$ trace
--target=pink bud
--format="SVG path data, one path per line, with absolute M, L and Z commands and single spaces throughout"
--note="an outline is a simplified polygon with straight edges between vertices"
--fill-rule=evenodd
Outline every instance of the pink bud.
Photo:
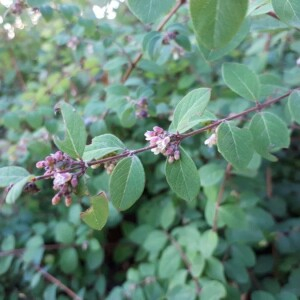
M 45 162 L 43 161 L 39 161 L 36 163 L 36 167 L 39 168 L 44 168 L 45 166 Z
M 71 184 L 73 188 L 77 187 L 78 184 L 78 180 L 76 176 L 73 176 L 71 180 Z
M 72 203 L 72 199 L 70 195 L 66 195 L 68 196 L 65 196 L 65 204 L 68 208 Z
M 158 126 L 154 126 L 153 128 L 154 132 L 159 133 L 157 134 L 161 134 L 165 131 L 160 127 Z
M 168 158 L 168 162 L 171 163 L 175 162 L 174 161 L 174 157 L 173 156 L 169 156 Z
M 179 160 L 180 158 L 180 153 L 177 149 L 174 153 L 174 158 L 175 160 Z
M 57 151 L 54 155 L 54 158 L 58 161 L 64 160 L 63 159 L 63 153 L 61 151 Z
M 56 205 L 60 202 L 61 198 L 60 194 L 56 194 L 52 199 L 52 205 Z

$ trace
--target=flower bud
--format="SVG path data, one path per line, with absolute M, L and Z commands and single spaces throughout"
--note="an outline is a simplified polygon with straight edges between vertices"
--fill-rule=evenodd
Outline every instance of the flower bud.
M 169 156 L 168 158 L 168 162 L 171 163 L 175 162 L 174 161 L 174 156 Z
M 73 188 L 77 187 L 78 183 L 78 178 L 75 176 L 73 176 L 71 180 L 71 184 Z
M 72 203 L 72 199 L 70 195 L 66 195 L 68 196 L 65 196 L 65 204 L 68 208 Z
M 174 158 L 175 160 L 179 160 L 180 158 L 180 154 L 179 150 L 176 150 L 174 153 Z
M 159 133 L 157 134 L 162 134 L 164 132 L 163 128 L 162 128 L 158 126 L 154 126 L 153 128 L 154 132 Z
M 43 161 L 38 161 L 36 164 L 36 168 L 39 168 L 40 169 L 45 167 L 45 162 Z
M 61 151 L 57 151 L 54 155 L 54 159 L 55 157 L 56 161 L 60 161 L 63 160 L 64 156 L 63 158 L 63 153 Z
M 61 196 L 59 193 L 55 195 L 52 199 L 52 205 L 56 205 L 60 202 L 61 198 Z

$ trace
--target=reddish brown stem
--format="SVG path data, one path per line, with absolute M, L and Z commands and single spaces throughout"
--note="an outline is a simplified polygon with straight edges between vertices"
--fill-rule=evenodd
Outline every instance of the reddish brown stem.
M 182 140 L 188 137 L 196 135 L 205 131 L 207 131 L 213 129 L 217 127 L 222 123 L 226 121 L 228 121 L 236 119 L 243 117 L 251 112 L 260 111 L 276 103 L 289 96 L 294 90 L 292 90 L 279 97 L 269 100 L 263 103 L 259 104 L 259 106 L 255 105 L 255 106 L 240 113 L 231 115 L 225 118 L 219 120 L 207 126 L 203 127 L 202 128 L 185 134 L 182 134 L 181 137 Z M 299 89 L 294 89 L 297 90 Z
M 34 269 L 38 272 L 47 280 L 58 287 L 68 295 L 71 299 L 78 300 L 82 300 L 82 298 L 78 296 L 75 292 L 68 287 L 59 280 L 49 273 L 43 268 L 40 266 L 35 264 L 31 264 Z
M 240 113 L 232 115 L 228 117 L 216 121 L 209 125 L 185 134 L 174 134 L 174 138 L 180 142 L 184 139 L 204 132 L 218 127 L 221 123 L 243 117 L 251 112 L 260 111 L 280 101 L 290 95 L 294 91 L 300 89 L 294 89 L 277 98 L 271 99 L 265 102 L 255 106 Z M 147 146 L 139 149 L 133 150 L 127 150 L 120 154 L 113 156 L 97 160 L 90 161 L 86 163 L 86 166 L 98 165 L 103 163 L 117 160 L 150 150 L 156 147 L 155 145 L 153 146 Z M 32 182 L 44 179 L 49 179 L 54 175 L 50 174 L 48 175 L 43 175 L 32 178 Z M 65 172 L 74 171 L 74 168 L 81 168 L 80 162 L 78 162 L 79 165 L 73 168 L 68 169 L 64 170 Z

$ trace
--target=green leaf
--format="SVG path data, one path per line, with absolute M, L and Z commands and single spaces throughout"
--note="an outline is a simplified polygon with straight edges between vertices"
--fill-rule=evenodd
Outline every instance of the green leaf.
M 61 112 L 65 126 L 65 136 L 64 140 L 59 139 L 58 137 L 54 137 L 54 141 L 58 148 L 69 155 L 74 158 L 80 158 L 84 152 L 87 136 L 84 123 L 79 114 L 74 110 L 72 106 L 65 102 L 61 102 L 58 107 Z
M 246 226 L 246 216 L 243 210 L 236 204 L 224 204 L 219 207 L 219 216 L 218 220 L 222 223 L 224 223 L 230 228 L 242 228 Z
M 170 164 L 166 160 L 165 172 L 166 170 L 166 178 L 168 183 L 173 191 L 181 198 L 188 201 L 195 199 L 199 192 L 200 186 L 200 182 L 199 175 L 196 168 L 195 164 L 191 158 L 185 151 L 183 148 L 180 148 L 180 159 Z
M 143 244 L 143 247 L 150 253 L 158 252 L 161 251 L 167 242 L 168 240 L 167 236 L 163 231 L 159 230 L 154 230 L 148 234 Z
M 87 161 L 89 160 L 102 158 L 104 156 L 113 152 L 116 152 L 121 150 L 125 150 L 125 145 L 115 136 L 111 134 L 105 134 L 96 137 L 92 139 L 92 143 L 91 144 L 86 146 L 83 155 L 83 159 Z
M 177 105 L 174 112 L 173 120 L 170 126 L 171 128 L 180 133 L 182 133 L 190 129 L 199 123 L 209 101 L 211 93 L 211 90 L 208 88 L 200 88 L 192 91 L 185 96 Z
M 251 300 L 275 300 L 275 298 L 272 294 L 265 291 L 261 291 L 257 290 L 258 291 L 254 291 L 251 296 Z
M 232 39 L 239 29 L 242 24 L 247 11 L 248 4 L 248 0 L 238 0 L 240 1 L 232 0 L 190 0 L 190 11 L 195 33 L 200 44 L 202 44 L 209 49 L 215 49 L 223 47 Z
M 172 245 L 169 245 L 163 252 L 158 264 L 158 274 L 160 278 L 165 279 L 172 278 L 176 272 L 180 265 L 181 259 L 177 249 Z
M 196 292 L 194 288 L 190 286 L 186 285 L 176 285 L 171 289 L 169 289 L 166 296 L 166 300 L 192 300 L 196 299 Z
M 72 20 L 73 16 L 80 14 L 80 10 L 78 6 L 71 4 L 63 4 L 59 6 L 59 10 L 60 10 L 64 17 L 70 21 Z
M 300 2 L 297 0 L 272 0 L 272 5 L 276 14 L 280 19 L 286 23 L 296 27 L 300 28 Z
M 232 250 L 232 257 L 243 264 L 247 267 L 252 267 L 255 265 L 256 259 L 255 255 L 253 251 L 249 246 L 241 244 L 236 244 L 238 245 L 232 245 L 231 252 Z
M 106 71 L 110 71 L 115 69 L 120 68 L 124 65 L 128 63 L 128 60 L 124 57 L 117 57 L 112 59 L 108 61 L 107 61 L 103 67 L 104 70 Z
M 22 193 L 24 187 L 33 177 L 34 176 L 30 175 L 26 177 L 25 177 L 21 180 L 14 184 L 13 186 L 9 191 L 6 197 L 6 203 L 11 204 L 12 204 L 19 198 Z
M 249 68 L 246 65 L 237 63 L 224 63 L 222 67 L 222 74 L 224 81 L 228 87 L 238 94 L 244 98 L 248 100 L 257 101 L 260 91 L 260 83 L 257 75 Z
M 218 238 L 217 234 L 213 231 L 211 230 L 207 230 L 209 231 L 204 232 L 202 236 L 201 235 L 201 240 L 199 246 L 200 251 L 201 251 L 205 258 L 208 258 L 212 256 L 218 244 Z
M 62 222 L 57 223 L 55 229 L 55 239 L 58 243 L 59 242 L 66 244 L 69 244 L 73 242 L 75 237 L 75 232 L 73 226 L 72 227 L 69 223 L 65 222 L 62 221 Z
M 84 212 L 83 211 L 80 215 L 81 218 L 87 225 L 96 230 L 100 230 L 103 228 L 107 221 L 109 213 L 109 209 L 108 202 L 107 198 L 104 192 L 99 193 L 101 194 L 95 196 L 91 198 L 91 207 Z
M 49 0 L 27 0 L 28 5 L 29 5 L 33 7 L 38 7 L 45 4 L 49 3 Z
M 60 258 L 59 263 L 61 269 L 64 273 L 69 274 L 73 273 L 77 268 L 78 266 L 78 256 L 77 251 L 73 248 L 69 248 L 67 249 L 63 249 L 60 254 Z
M 189 260 L 191 264 L 191 273 L 193 276 L 199 278 L 202 273 L 204 269 L 205 265 L 205 259 L 203 255 L 201 253 L 197 252 L 191 259 L 191 255 L 188 255 Z
M 235 126 L 229 122 L 224 122 L 218 127 L 217 134 L 217 142 L 218 150 L 228 162 L 230 162 L 235 168 L 240 169 L 245 169 L 248 165 L 252 158 L 254 153 L 252 138 L 249 130 L 245 128 L 241 129 Z
M 50 21 L 52 19 L 54 12 L 53 8 L 51 6 L 47 5 L 42 5 L 39 9 L 42 15 L 46 21 Z
M 118 162 L 111 175 L 109 185 L 111 200 L 115 207 L 121 210 L 125 210 L 132 206 L 139 198 L 141 196 L 144 189 L 145 181 L 145 176 L 143 166 L 138 157 L 136 156 L 132 156 L 123 159 Z
M 270 152 L 275 152 L 283 148 L 287 148 L 290 143 L 290 138 L 289 131 L 286 125 L 279 117 L 272 113 L 268 112 L 263 112 L 255 114 L 252 119 L 249 128 L 253 138 L 254 143 L 254 147 L 257 153 L 258 153 L 263 157 L 267 159 L 272 161 L 276 161 L 278 159 L 276 157 L 270 154 Z
M 209 257 L 206 261 L 206 265 L 205 270 L 204 272 L 206 276 L 212 279 L 214 279 L 224 283 L 226 282 L 224 274 L 224 268 L 223 263 L 214 257 Z
M 216 49 L 208 49 L 203 45 L 199 43 L 198 48 L 199 46 L 200 51 L 205 59 L 209 61 L 214 61 L 224 56 L 236 48 L 237 48 L 240 43 L 245 39 L 249 32 L 250 28 L 250 22 L 247 18 L 243 23 L 239 30 L 231 40 L 223 47 Z
M 5 274 L 9 269 L 14 257 L 13 255 L 7 255 L 5 256 L 0 256 L 0 275 Z M 15 247 L 15 239 L 13 235 L 9 235 L 2 240 L 1 246 L 1 250 L 4 251 L 9 251 L 14 249 Z
M 232 279 L 238 282 L 238 283 L 245 284 L 249 282 L 249 276 L 247 270 L 244 265 L 240 263 L 240 262 L 233 259 L 232 259 L 225 261 L 225 268 L 227 276 Z
M 157 0 L 128 0 L 127 2 L 129 8 L 134 15 L 140 20 L 144 23 L 152 23 L 159 19 L 161 17 L 165 15 L 172 7 L 175 3 L 175 0 L 163 0 L 165 1 Z
M 199 171 L 201 186 L 210 186 L 214 185 L 218 183 L 223 179 L 225 172 L 225 167 L 219 164 L 213 163 L 208 163 L 200 168 Z
M 299 124 L 300 124 L 300 91 L 295 91 L 291 94 L 290 95 L 288 101 L 288 107 L 293 120 Z
M 203 284 L 200 296 L 200 300 L 216 300 L 223 299 L 226 295 L 226 290 L 224 286 L 220 282 L 216 281 L 208 281 Z
M 0 168 L 0 187 L 6 187 L 10 185 L 10 184 L 14 184 L 23 179 L 28 177 L 29 173 L 27 170 L 21 167 L 13 166 L 9 166 L 11 167 L 4 167 Z

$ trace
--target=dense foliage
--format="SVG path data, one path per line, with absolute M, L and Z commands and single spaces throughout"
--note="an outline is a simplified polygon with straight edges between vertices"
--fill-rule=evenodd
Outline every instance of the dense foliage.
M 82 1 L 17 0 L 0 2 L 0 25 L 0 133 L 0 185 L 3 189 L 0 200 L 0 299 L 125 299 L 212 300 L 216 299 L 295 300 L 300 298 L 300 134 L 300 0 L 177 0 Z

